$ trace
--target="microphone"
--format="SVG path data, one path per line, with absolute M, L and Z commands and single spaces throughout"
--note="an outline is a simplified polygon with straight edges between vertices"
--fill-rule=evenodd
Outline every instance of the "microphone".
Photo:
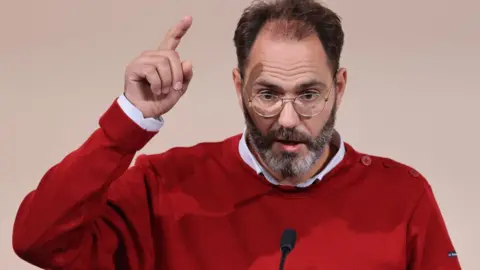
M 282 270 L 284 269 L 284 266 L 287 255 L 292 251 L 295 246 L 296 238 L 296 231 L 292 229 L 285 229 L 282 234 L 281 240 L 280 242 L 281 256 L 280 265 L 279 269 Z

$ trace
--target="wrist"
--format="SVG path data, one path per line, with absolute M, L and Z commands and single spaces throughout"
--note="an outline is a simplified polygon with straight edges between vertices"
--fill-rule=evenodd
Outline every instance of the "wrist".
M 119 105 L 125 114 L 134 122 L 139 126 L 145 130 L 150 131 L 156 132 L 162 127 L 164 123 L 163 119 L 161 115 L 155 116 L 150 116 L 146 115 L 132 102 L 128 99 L 125 93 L 119 97 L 117 101 Z

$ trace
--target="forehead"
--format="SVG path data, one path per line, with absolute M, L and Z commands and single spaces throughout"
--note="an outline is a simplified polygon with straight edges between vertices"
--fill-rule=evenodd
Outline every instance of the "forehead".
M 251 49 L 247 65 L 245 69 L 245 74 L 247 79 L 252 82 L 258 78 L 265 80 L 272 80 L 283 81 L 284 83 L 302 80 L 320 79 L 326 81 L 331 73 L 328 63 L 328 58 L 320 40 L 315 34 L 309 35 L 301 39 L 295 39 L 274 35 L 267 30 L 263 30 L 259 34 Z

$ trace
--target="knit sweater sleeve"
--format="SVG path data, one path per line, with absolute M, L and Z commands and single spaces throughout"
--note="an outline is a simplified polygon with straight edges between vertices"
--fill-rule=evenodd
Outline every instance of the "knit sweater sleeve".
M 148 180 L 151 176 L 144 158 L 140 157 L 136 165 L 129 169 L 134 156 L 156 133 L 143 130 L 137 125 L 122 111 L 115 101 L 99 121 L 100 127 L 78 148 L 46 172 L 36 189 L 28 194 L 23 200 L 18 210 L 13 229 L 13 247 L 17 255 L 26 261 L 41 268 L 52 269 L 115 269 L 116 264 L 135 266 L 135 268 L 148 268 L 152 250 L 150 196 L 149 192 L 154 189 Z
M 424 178 L 425 189 L 423 194 L 417 203 L 409 222 L 408 226 L 407 243 L 407 248 L 409 264 L 408 269 L 413 270 L 432 270 L 437 269 L 460 270 L 461 266 L 441 212 L 430 185 L 429 186 Z

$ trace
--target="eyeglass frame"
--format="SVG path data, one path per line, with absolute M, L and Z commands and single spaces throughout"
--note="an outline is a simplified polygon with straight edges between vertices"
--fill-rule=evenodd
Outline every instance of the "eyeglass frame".
M 252 103 L 253 99 L 260 95 L 261 95 L 261 93 L 257 93 L 250 98 L 248 103 L 250 108 L 252 108 L 255 113 L 262 117 L 267 118 L 272 118 L 278 116 L 283 110 L 286 102 L 291 102 L 293 108 L 297 114 L 303 117 L 307 117 L 310 118 L 318 115 L 323 112 L 330 98 L 330 94 L 335 85 L 335 80 L 333 80 L 332 84 L 328 89 L 327 95 L 322 99 L 325 103 L 322 109 L 318 112 L 314 114 L 310 115 L 306 115 L 299 113 L 295 107 L 295 103 L 296 99 L 306 94 L 305 93 L 295 96 L 297 97 L 291 98 L 287 98 L 276 95 L 280 100 L 281 104 L 279 112 L 273 115 L 266 116 L 261 114 L 254 109 L 252 105 Z

